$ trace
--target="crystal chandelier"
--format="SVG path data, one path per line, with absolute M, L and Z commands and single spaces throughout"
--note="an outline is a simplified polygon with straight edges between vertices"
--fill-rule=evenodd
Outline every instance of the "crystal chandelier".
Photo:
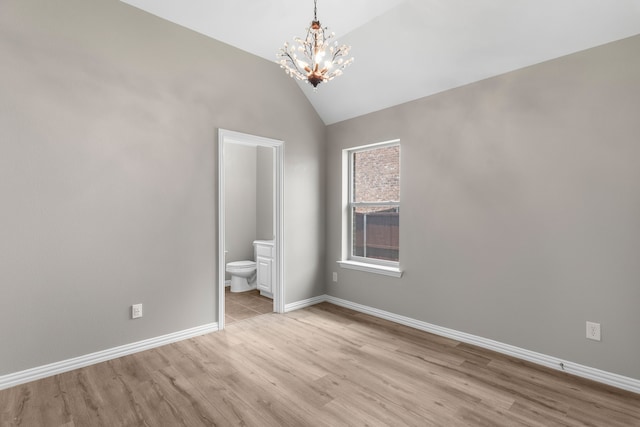
M 332 41 L 335 33 L 325 36 L 326 27 L 323 28 L 317 18 L 317 0 L 314 0 L 314 18 L 308 29 L 305 40 L 295 36 L 294 40 L 297 44 L 290 45 L 286 41 L 277 54 L 278 62 L 288 75 L 307 82 L 316 88 L 321 82 L 329 81 L 342 74 L 342 70 L 353 62 L 353 58 L 345 59 L 351 47 L 346 45 L 339 46 L 337 41 Z M 297 52 L 301 55 L 299 59 Z

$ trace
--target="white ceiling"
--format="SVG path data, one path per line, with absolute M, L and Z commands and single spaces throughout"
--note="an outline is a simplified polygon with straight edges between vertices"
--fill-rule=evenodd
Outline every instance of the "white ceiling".
M 310 85 L 299 83 L 325 124 L 334 123 L 544 61 L 634 35 L 640 34 L 640 0 L 318 0 L 318 19 L 333 32 L 340 43 L 350 44 L 355 61 L 340 77 L 318 86 L 316 93 Z M 313 0 L 121 0 L 126 3 L 178 24 L 274 62 L 279 48 L 295 36 L 303 36 L 313 16 Z

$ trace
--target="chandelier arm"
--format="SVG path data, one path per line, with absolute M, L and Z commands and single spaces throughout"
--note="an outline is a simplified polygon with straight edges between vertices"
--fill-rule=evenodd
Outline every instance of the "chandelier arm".
M 288 52 L 284 51 L 283 54 L 283 55 L 287 57 L 287 61 L 292 67 L 296 72 L 302 75 L 303 74 L 301 69 L 300 69 L 298 65 L 294 59 Z
M 304 48 L 305 55 L 311 62 L 313 59 L 314 55 L 315 39 L 315 35 L 312 30 L 309 26 L 307 33 L 307 35 L 305 39 Z

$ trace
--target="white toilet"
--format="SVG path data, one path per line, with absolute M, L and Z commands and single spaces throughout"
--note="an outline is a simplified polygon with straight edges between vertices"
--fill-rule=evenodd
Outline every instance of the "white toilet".
M 244 260 L 242 261 L 227 262 L 225 270 L 231 274 L 231 281 L 230 292 L 245 292 L 256 288 L 256 273 L 257 265 L 255 261 Z

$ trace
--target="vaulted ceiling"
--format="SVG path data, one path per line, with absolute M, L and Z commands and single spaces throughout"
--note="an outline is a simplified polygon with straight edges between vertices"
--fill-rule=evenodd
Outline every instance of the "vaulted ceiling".
M 640 34 L 640 0 L 318 0 L 318 20 L 334 32 L 339 43 L 351 45 L 355 61 L 342 75 L 330 82 L 319 85 L 316 93 L 309 84 L 298 83 L 326 125 L 337 122 L 579 51 L 631 36 Z M 126 3 L 170 21 L 274 62 L 279 48 L 295 36 L 303 36 L 313 16 L 313 0 L 121 0 Z

